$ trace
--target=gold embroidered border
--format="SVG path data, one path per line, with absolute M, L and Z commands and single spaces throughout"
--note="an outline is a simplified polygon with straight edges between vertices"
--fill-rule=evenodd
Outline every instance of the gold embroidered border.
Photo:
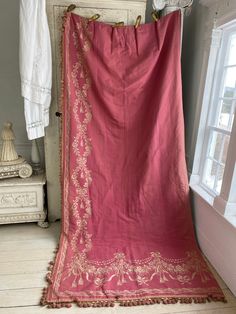
M 72 73 L 68 67 L 70 63 L 70 33 L 71 13 L 65 13 L 63 27 L 63 38 L 64 42 L 62 44 L 64 49 L 62 69 L 61 94 L 61 100 L 63 112 L 64 126 L 63 142 L 64 148 L 64 152 L 62 160 L 62 166 L 64 170 L 64 176 L 62 179 L 64 197 L 63 206 L 63 227 L 64 231 L 68 236 L 69 228 L 69 213 L 72 211 L 77 227 L 76 231 L 72 238 L 71 245 L 73 251 L 77 251 L 78 240 L 80 237 L 80 244 L 84 245 L 83 253 L 91 249 L 91 236 L 87 230 L 87 222 L 91 214 L 91 203 L 88 190 L 92 180 L 90 172 L 87 166 L 87 158 L 91 151 L 91 147 L 90 140 L 87 133 L 87 126 L 92 117 L 90 104 L 88 102 L 88 90 L 91 84 L 87 67 L 84 59 L 84 55 L 91 47 L 88 30 L 88 20 L 82 20 L 76 24 L 78 31 L 83 30 L 81 33 L 87 35 L 83 38 L 83 42 L 78 43 L 77 34 L 73 33 L 74 42 L 77 52 L 77 60 L 72 68 Z M 67 237 L 62 236 L 60 240 L 60 249 L 57 255 L 55 265 L 56 271 L 52 282 L 54 291 L 58 291 L 60 286 L 64 264 L 69 243 Z M 70 136 L 71 122 L 70 112 L 71 106 L 76 123 L 76 135 L 73 140 L 72 145 L 72 149 L 76 157 L 76 165 L 72 172 L 71 178 L 69 177 L 70 171 L 70 145 L 71 141 Z M 76 196 L 72 203 L 69 200 L 69 185 L 71 179 L 76 191 Z M 76 98 L 72 106 L 71 101 L 71 81 L 76 91 Z M 79 213 L 84 211 L 82 217 Z
M 88 260 L 86 253 L 77 253 L 67 265 L 66 270 L 66 274 L 63 278 L 64 281 L 69 278 L 73 278 L 72 287 L 73 288 L 84 285 L 86 283 L 92 283 L 99 288 L 107 282 L 116 280 L 117 287 L 130 282 L 135 281 L 140 286 L 144 285 L 148 286 L 156 276 L 161 284 L 170 281 L 176 281 L 180 284 L 190 284 L 198 275 L 202 282 L 208 281 L 212 276 L 208 269 L 208 267 L 196 251 L 191 251 L 186 253 L 185 257 L 181 259 L 169 259 L 162 256 L 160 252 L 151 252 L 150 257 L 142 260 L 128 260 L 124 253 L 116 253 L 112 259 L 104 261 L 94 261 Z
M 89 76 L 89 72 L 84 57 L 84 53 L 88 52 L 91 46 L 90 39 L 88 32 L 88 20 L 80 20 L 76 23 L 77 31 L 72 34 L 74 43 L 77 53 L 77 61 L 73 66 L 71 75 L 73 84 L 74 85 L 76 98 L 73 107 L 73 115 L 76 122 L 76 134 L 72 143 L 73 151 L 76 157 L 76 166 L 73 171 L 71 178 L 76 191 L 76 196 L 72 204 L 72 211 L 77 227 L 76 231 L 72 238 L 71 245 L 74 252 L 78 251 L 78 243 L 83 246 L 82 251 L 87 253 L 91 248 L 91 236 L 88 232 L 87 227 L 87 223 L 91 213 L 91 201 L 89 195 L 89 187 L 92 181 L 91 173 L 87 165 L 87 159 L 91 151 L 91 142 L 87 132 L 87 127 L 92 118 L 91 107 L 88 101 L 88 91 L 91 84 Z M 80 37 L 80 41 L 78 41 L 78 36 Z
M 65 78 L 65 63 L 68 64 L 69 60 L 69 56 L 64 52 L 68 51 L 69 45 L 69 24 L 70 22 L 69 15 L 64 14 L 62 18 L 62 29 L 61 46 L 60 45 L 61 52 L 61 96 L 60 103 L 62 115 L 60 128 L 61 126 L 60 135 L 61 139 L 60 144 L 61 162 L 60 177 L 63 196 L 62 197 L 63 202 L 62 203 L 63 209 L 62 213 L 63 223 L 63 228 L 65 233 L 68 234 L 69 226 L 69 204 L 68 200 L 69 190 L 69 153 L 70 117 L 68 113 L 68 109 L 70 90 L 68 87 L 70 84 L 70 77 L 67 72 L 66 79 Z M 61 280 L 62 272 L 61 270 L 64 264 L 68 242 L 66 237 L 61 237 L 60 241 L 61 251 L 56 257 L 55 265 L 56 263 L 58 270 L 55 275 L 55 279 L 53 283 L 53 288 L 56 292 L 59 288 Z M 62 170 L 64 171 L 62 178 Z M 50 292 L 52 293 L 52 289 Z

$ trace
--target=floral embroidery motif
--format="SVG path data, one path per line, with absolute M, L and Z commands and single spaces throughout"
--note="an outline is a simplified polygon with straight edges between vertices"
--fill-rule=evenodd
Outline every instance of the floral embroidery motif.
M 181 259 L 169 259 L 162 256 L 160 252 L 151 252 L 149 259 L 129 261 L 126 257 L 124 253 L 116 253 L 112 259 L 105 261 L 91 261 L 87 259 L 86 253 L 77 253 L 72 262 L 68 263 L 67 268 L 67 272 L 64 280 L 70 277 L 74 278 L 73 280 L 72 287 L 76 287 L 85 283 L 85 281 L 94 283 L 96 286 L 100 286 L 109 281 L 116 279 L 118 286 L 121 286 L 129 281 L 135 281 L 140 285 L 148 285 L 156 277 L 158 277 L 160 283 L 164 283 L 170 280 L 174 280 L 182 284 L 190 283 L 197 276 L 199 276 L 202 282 L 208 281 L 212 275 L 209 271 L 206 265 L 195 251 L 187 252 L 185 257 Z
M 75 234 L 73 236 L 71 244 L 74 251 L 78 250 L 78 241 L 83 247 L 82 251 L 87 253 L 91 248 L 91 236 L 87 230 L 87 223 L 88 219 L 91 214 L 91 203 L 88 190 L 92 180 L 91 173 L 87 166 L 87 159 L 91 151 L 91 144 L 87 132 L 87 126 L 92 117 L 90 104 L 88 102 L 88 90 L 91 84 L 88 71 L 84 57 L 84 53 L 88 51 L 91 46 L 88 31 L 88 21 L 84 20 L 76 23 L 78 33 L 72 33 L 74 45 L 77 50 L 77 62 L 73 65 L 72 74 L 72 81 L 75 88 L 76 100 L 73 106 L 73 116 L 76 122 L 76 134 L 72 143 L 72 148 L 76 158 L 76 166 L 72 174 L 71 179 L 74 185 L 76 193 L 76 196 L 72 204 L 72 212 L 76 222 L 77 226 Z M 78 40 L 78 36 L 80 36 L 80 41 Z

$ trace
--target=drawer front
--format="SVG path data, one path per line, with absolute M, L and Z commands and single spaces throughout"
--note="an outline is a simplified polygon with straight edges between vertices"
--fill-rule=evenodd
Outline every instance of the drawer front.
M 43 210 L 43 186 L 30 186 L 14 187 L 10 187 L 1 187 L 0 192 L 0 215 L 29 212 L 37 212 Z

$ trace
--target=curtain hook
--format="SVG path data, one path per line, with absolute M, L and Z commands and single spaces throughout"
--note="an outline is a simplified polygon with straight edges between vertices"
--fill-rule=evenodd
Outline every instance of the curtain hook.
M 157 11 L 153 11 L 151 14 L 152 17 L 154 21 L 158 21 L 159 19 L 158 12 Z
M 67 8 L 67 12 L 69 12 L 73 11 L 76 7 L 76 5 L 74 4 L 70 4 Z
M 140 24 L 141 20 L 141 15 L 139 15 L 136 20 L 135 24 L 135 28 L 138 28 Z
M 124 22 L 122 21 L 120 22 L 116 22 L 114 25 L 114 27 L 120 27 L 124 26 Z
M 97 14 L 93 15 L 93 16 L 89 18 L 89 21 L 94 21 L 100 18 L 100 15 L 98 14 Z

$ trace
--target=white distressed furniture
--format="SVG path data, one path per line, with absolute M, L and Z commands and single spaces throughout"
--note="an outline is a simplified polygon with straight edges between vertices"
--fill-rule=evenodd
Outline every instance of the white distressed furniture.
M 100 14 L 99 21 L 113 23 L 122 21 L 126 24 L 134 24 L 138 15 L 142 16 L 142 22 L 145 22 L 146 0 L 101 0 L 97 1 L 93 0 L 88 1 L 82 0 L 47 0 L 47 7 L 48 19 L 51 36 L 53 65 L 53 77 L 52 102 L 50 110 L 50 126 L 46 129 L 45 144 L 45 156 L 47 179 L 49 221 L 54 221 L 61 217 L 61 204 L 59 174 L 60 163 L 59 142 L 59 126 L 60 122 L 58 117 L 54 114 L 59 111 L 60 93 L 60 79 L 61 73 L 60 64 L 61 58 L 60 53 L 61 51 L 60 46 L 62 19 L 64 12 L 71 3 L 75 4 L 77 8 L 73 12 L 89 18 L 96 13 Z
M 46 212 L 44 208 L 44 186 L 46 182 L 45 174 L 35 176 L 34 174 L 32 177 L 25 179 L 18 178 L 4 179 L 0 180 L 0 224 L 18 223 L 27 222 L 38 222 L 38 225 L 42 227 L 47 227 L 47 223 L 44 223 L 46 216 Z

